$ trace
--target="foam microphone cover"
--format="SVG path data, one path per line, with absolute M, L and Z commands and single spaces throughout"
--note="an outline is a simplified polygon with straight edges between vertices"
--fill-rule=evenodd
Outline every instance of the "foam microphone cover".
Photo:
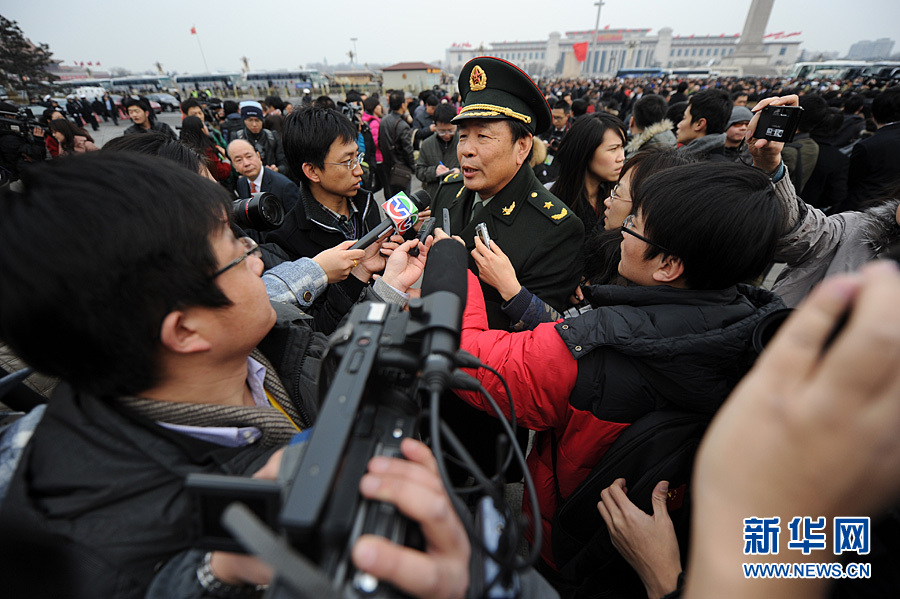
M 446 291 L 455 295 L 460 299 L 461 307 L 465 307 L 467 296 L 467 274 L 468 256 L 465 246 L 453 239 L 444 239 L 433 244 L 428 254 L 422 285 L 422 298 L 428 297 L 430 294 L 442 291 Z
M 416 192 L 410 196 L 411 201 L 415 204 L 417 208 L 421 211 L 428 209 L 431 205 L 432 199 L 430 195 L 426 190 L 423 189 Z

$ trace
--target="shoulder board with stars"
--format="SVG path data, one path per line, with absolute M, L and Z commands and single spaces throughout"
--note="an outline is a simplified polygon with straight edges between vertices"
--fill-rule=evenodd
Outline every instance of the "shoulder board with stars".
M 528 201 L 541 213 L 553 222 L 558 224 L 567 218 L 571 213 L 563 202 L 548 192 L 542 193 L 535 191 L 529 193 Z

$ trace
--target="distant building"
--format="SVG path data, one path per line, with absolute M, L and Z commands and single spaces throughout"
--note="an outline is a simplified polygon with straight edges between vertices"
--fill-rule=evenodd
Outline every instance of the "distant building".
M 352 70 L 354 71 L 334 71 L 333 76 L 335 83 L 340 85 L 353 86 L 359 85 L 362 86 L 370 84 L 377 80 L 377 74 L 370 71 Z
M 881 38 L 874 41 L 866 40 L 857 42 L 851 46 L 846 58 L 849 60 L 873 60 L 886 59 L 890 57 L 895 43 L 893 39 Z
M 508 60 L 532 75 L 553 76 L 613 76 L 619 69 L 652 67 L 667 68 L 706 66 L 713 70 L 721 59 L 733 53 L 740 38 L 739 34 L 697 35 L 674 35 L 671 28 L 663 28 L 655 35 L 649 35 L 650 29 L 607 29 L 602 30 L 570 31 L 563 36 L 557 32 L 550 33 L 547 40 L 492 42 L 489 47 L 460 43 L 454 44 L 445 51 L 449 71 L 458 72 L 467 61 L 477 56 L 486 55 Z M 765 36 L 763 45 L 771 66 L 787 68 L 797 60 L 800 44 L 799 33 L 787 34 L 782 33 Z M 585 42 L 589 44 L 587 59 L 583 65 L 576 61 L 573 46 Z
M 54 61 L 47 69 L 48 72 L 53 74 L 57 77 L 59 81 L 73 81 L 91 79 L 104 79 L 112 77 L 110 72 L 104 69 L 99 68 L 99 62 L 97 65 L 85 66 L 81 65 L 75 66 L 62 65 L 62 61 Z
M 442 71 L 440 67 L 420 62 L 405 62 L 382 68 L 384 90 L 393 89 L 414 92 L 432 88 L 437 85 L 441 85 L 441 79 Z

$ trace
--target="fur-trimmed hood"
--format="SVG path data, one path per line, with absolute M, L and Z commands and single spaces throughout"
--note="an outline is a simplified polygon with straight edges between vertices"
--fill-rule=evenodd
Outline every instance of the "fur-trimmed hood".
M 675 147 L 676 143 L 676 139 L 672 130 L 674 125 L 668 118 L 653 124 L 645 129 L 639 134 L 633 137 L 624 150 L 628 156 L 635 153 L 645 146 L 653 146 L 658 145 L 668 147 Z

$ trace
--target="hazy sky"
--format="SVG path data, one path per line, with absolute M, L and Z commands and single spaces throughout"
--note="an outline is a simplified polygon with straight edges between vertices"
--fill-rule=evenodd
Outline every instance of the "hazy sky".
M 354 36 L 360 62 L 386 63 L 445 60 L 445 49 L 453 43 L 487 44 L 498 41 L 545 40 L 550 32 L 592 29 L 597 9 L 592 0 L 483 0 L 475 2 L 382 2 L 350 0 L 329 1 L 261 2 L 218 0 L 188 2 L 168 0 L 136 3 L 6 0 L 0 14 L 16 21 L 31 40 L 48 44 L 56 57 L 71 65 L 73 61 L 99 61 L 103 67 L 124 67 L 138 72 L 151 68 L 159 60 L 166 71 L 205 72 L 197 37 L 189 34 L 195 24 L 210 70 L 240 70 L 242 55 L 248 58 L 251 69 L 293 68 L 312 62 L 345 63 Z M 802 32 L 803 49 L 846 52 L 854 41 L 887 37 L 899 42 L 893 52 L 900 52 L 900 0 L 775 0 L 766 32 Z M 664 26 L 671 27 L 676 35 L 740 34 L 751 0 L 606 0 L 601 12 L 600 27 L 651 28 L 651 35 Z

